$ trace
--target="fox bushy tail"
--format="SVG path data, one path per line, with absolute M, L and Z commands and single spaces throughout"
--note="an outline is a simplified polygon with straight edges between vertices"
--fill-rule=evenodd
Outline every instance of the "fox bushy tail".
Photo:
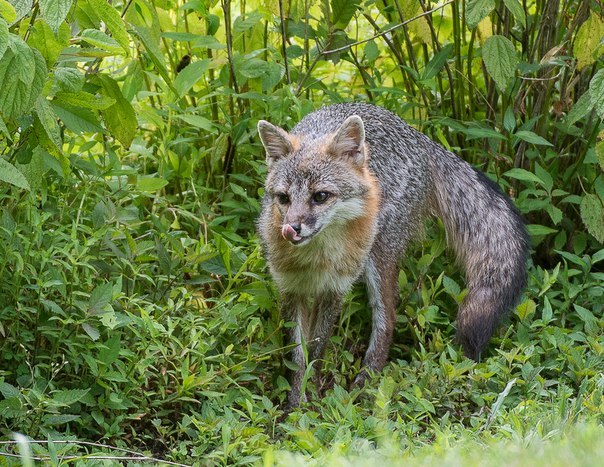
M 526 283 L 526 263 L 528 251 L 528 237 L 523 221 L 510 199 L 503 195 L 496 184 L 462 160 L 443 150 L 431 159 L 432 179 L 434 184 L 432 205 L 436 215 L 441 218 L 445 227 L 448 245 L 455 253 L 457 260 L 465 271 L 468 292 L 459 309 L 457 321 L 457 337 L 468 357 L 478 360 L 500 320 L 518 301 Z

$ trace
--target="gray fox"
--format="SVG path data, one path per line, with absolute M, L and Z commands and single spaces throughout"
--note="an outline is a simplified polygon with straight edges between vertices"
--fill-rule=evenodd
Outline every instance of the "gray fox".
M 385 366 L 392 339 L 399 296 L 398 285 L 399 261 L 411 240 L 420 235 L 425 217 L 432 215 L 442 218 L 448 243 L 465 272 L 468 292 L 460 306 L 457 319 L 457 338 L 468 357 L 478 360 L 503 314 L 516 304 L 525 285 L 528 238 L 524 223 L 512 203 L 490 179 L 456 156 L 411 127 L 393 113 L 369 104 L 351 103 L 327 106 L 306 116 L 289 133 L 265 121 L 258 122 L 258 132 L 265 149 L 268 170 L 258 227 L 271 273 L 279 289 L 282 315 L 297 324 L 289 331 L 291 343 L 306 343 L 309 361 L 315 360 L 316 375 L 320 370 L 320 361 L 340 312 L 345 295 L 359 278 L 365 282 L 373 314 L 371 335 L 361 371 L 353 383 L 362 386 L 368 375 L 367 370 L 378 372 Z M 305 363 L 303 348 L 299 344 L 293 348 L 293 360 L 297 367 L 290 376 L 289 407 L 295 407 L 306 398 L 302 391 Z

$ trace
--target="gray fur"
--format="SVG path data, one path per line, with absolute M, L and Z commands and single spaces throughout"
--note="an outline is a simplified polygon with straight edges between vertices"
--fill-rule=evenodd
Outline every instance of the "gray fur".
M 509 199 L 484 175 L 456 156 L 411 127 L 391 112 L 369 104 L 339 104 L 323 108 L 307 116 L 290 131 L 299 145 L 269 166 L 263 210 L 259 220 L 259 227 L 273 275 L 275 248 L 269 234 L 274 227 L 271 218 L 274 205 L 273 191 L 295 185 L 294 180 L 304 179 L 311 186 L 315 179 L 326 184 L 332 175 L 341 190 L 340 196 L 343 201 L 362 198 L 368 188 L 343 176 L 349 166 L 336 160 L 330 168 L 319 161 L 312 171 L 304 165 L 333 134 L 339 134 L 346 119 L 358 125 L 355 115 L 362 120 L 361 128 L 351 127 L 364 145 L 351 155 L 367 165 L 379 183 L 380 200 L 377 224 L 367 240 L 367 253 L 355 277 L 335 284 L 331 290 L 316 291 L 302 278 L 312 274 L 312 267 L 300 273 L 300 281 L 281 288 L 284 311 L 301 325 L 299 336 L 309 342 L 310 359 L 320 359 L 338 316 L 343 296 L 355 279 L 361 278 L 367 283 L 374 319 L 369 348 L 363 362 L 366 369 L 380 371 L 385 364 L 392 339 L 398 295 L 397 282 L 399 262 L 410 241 L 420 234 L 426 216 L 433 215 L 440 217 L 445 225 L 448 242 L 465 273 L 469 291 L 459 310 L 457 322 L 457 337 L 468 357 L 478 359 L 503 315 L 516 304 L 525 285 L 528 238 L 523 222 Z M 291 377 L 290 405 L 297 405 L 303 397 L 300 386 L 304 368 L 302 353 L 294 351 L 295 359 L 301 370 Z M 282 135 L 264 121 L 260 131 L 268 151 L 277 146 L 287 147 L 287 142 L 265 141 L 271 135 Z M 316 254 L 329 261 L 329 236 L 324 234 L 314 238 Z M 355 382 L 362 385 L 367 373 L 361 372 Z M 299 195 L 292 187 L 292 199 Z M 321 241 L 327 245 L 320 250 Z

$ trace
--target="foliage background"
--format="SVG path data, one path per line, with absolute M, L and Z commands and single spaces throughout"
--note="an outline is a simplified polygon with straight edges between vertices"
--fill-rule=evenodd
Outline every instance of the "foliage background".
M 604 195 L 602 121 L 604 114 L 604 18 L 601 0 L 480 0 L 437 3 L 411 0 L 272 0 L 210 1 L 0 0 L 0 394 L 0 430 L 7 441 L 17 431 L 33 439 L 95 441 L 182 463 L 222 464 L 363 463 L 366 456 L 387 462 L 483 462 L 471 452 L 488 452 L 494 465 L 529 456 L 536 462 L 590 464 L 603 440 L 604 336 Z M 287 390 L 283 366 L 282 321 L 254 230 L 265 169 L 255 126 L 261 117 L 288 128 L 319 105 L 353 100 L 373 102 L 388 108 L 487 173 L 514 198 L 529 225 L 533 249 L 529 284 L 524 299 L 492 342 L 490 356 L 478 365 L 463 358 L 453 340 L 456 306 L 463 296 L 463 280 L 445 252 L 443 231 L 434 222 L 406 261 L 399 279 L 403 297 L 390 364 L 363 392 L 344 389 L 359 366 L 370 321 L 361 287 L 352 292 L 327 355 L 321 388 L 309 387 L 315 400 L 280 423 L 279 405 Z M 114 451 L 48 442 L 33 444 L 33 454 L 60 464 L 62 456 Z

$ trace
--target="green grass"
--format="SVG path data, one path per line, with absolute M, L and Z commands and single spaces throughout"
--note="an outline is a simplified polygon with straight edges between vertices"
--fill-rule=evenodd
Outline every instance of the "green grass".
M 4 319 L 0 380 L 0 419 L 5 437 L 16 431 L 35 439 L 95 441 L 179 462 L 207 465 L 266 463 L 362 464 L 373 459 L 397 462 L 493 463 L 518 462 L 528 455 L 543 463 L 557 456 L 590 462 L 582 446 L 603 433 L 604 345 L 601 274 L 597 269 L 604 251 L 580 257 L 565 251 L 563 261 L 551 271 L 532 265 L 525 299 L 492 340 L 487 357 L 478 364 L 463 357 L 453 339 L 457 302 L 463 294 L 459 274 L 443 251 L 442 232 L 434 225 L 405 262 L 405 272 L 399 278 L 403 296 L 390 363 L 365 389 L 349 392 L 345 389 L 358 370 L 371 322 L 362 287 L 353 290 L 327 352 L 321 388 L 308 384 L 311 401 L 279 422 L 287 388 L 284 372 L 283 322 L 278 313 L 276 294 L 251 228 L 247 238 L 223 231 L 211 243 L 196 239 L 195 219 L 162 196 L 150 199 L 134 189 L 113 188 L 90 178 L 85 191 L 48 190 L 44 213 L 29 207 L 29 199 L 5 197 L 12 209 L 4 211 L 2 236 Z M 57 456 L 105 452 L 98 447 L 59 447 Z M 33 455 L 50 456 L 48 445 L 38 445 Z M 253 214 L 237 221 L 251 226 Z

